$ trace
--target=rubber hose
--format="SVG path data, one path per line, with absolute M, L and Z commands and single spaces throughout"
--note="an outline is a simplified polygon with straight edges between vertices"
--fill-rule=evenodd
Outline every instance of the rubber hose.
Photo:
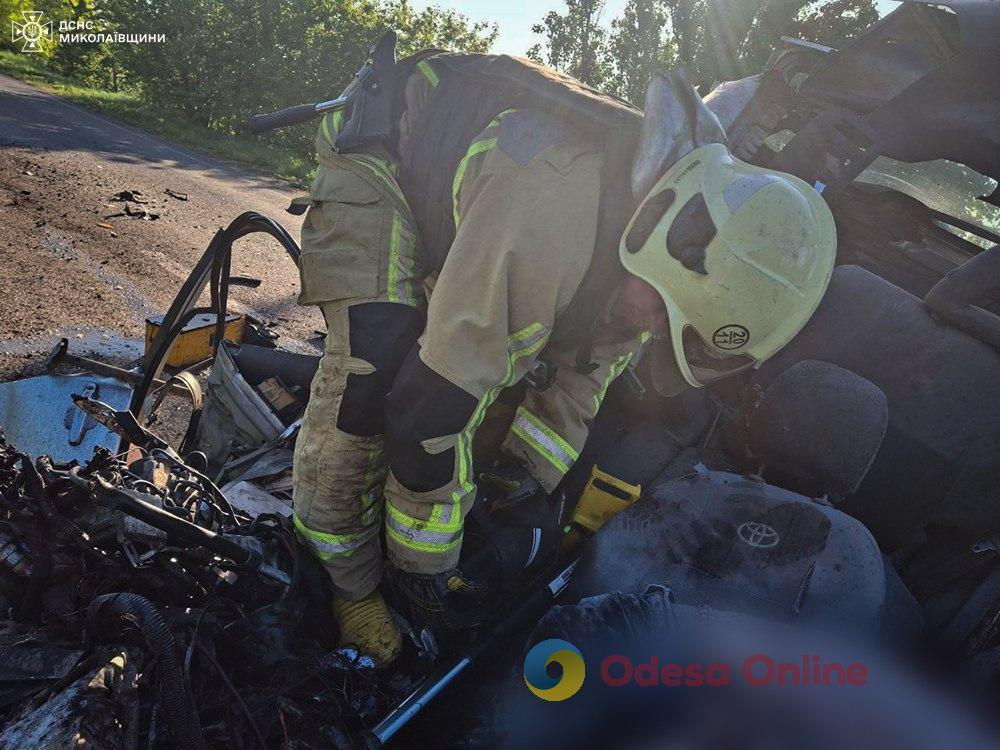
M 46 493 L 46 486 L 38 468 L 28 455 L 20 454 L 22 474 L 27 494 L 37 505 L 42 514 L 55 530 L 73 541 L 84 550 L 92 549 L 92 544 L 87 534 L 71 520 L 57 510 Z
M 205 746 L 198 715 L 184 679 L 177 653 L 175 640 L 156 606 L 146 598 L 134 593 L 112 593 L 94 598 L 87 610 L 88 629 L 92 635 L 100 633 L 103 638 L 118 636 L 129 629 L 138 630 L 156 660 L 162 706 L 171 729 L 175 746 L 187 750 L 204 750 Z

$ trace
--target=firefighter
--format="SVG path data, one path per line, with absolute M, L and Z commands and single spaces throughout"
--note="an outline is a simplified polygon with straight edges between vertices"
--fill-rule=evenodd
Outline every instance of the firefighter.
M 674 383 L 695 388 L 763 361 L 791 339 L 813 313 L 828 283 L 835 255 L 834 221 L 819 194 L 795 177 L 742 164 L 729 154 L 717 122 L 682 76 L 660 76 L 643 122 L 639 155 L 629 154 L 635 201 L 613 232 L 613 254 L 619 271 L 604 299 L 578 299 L 600 250 L 602 199 L 610 170 L 607 145 L 589 130 L 518 93 L 520 86 L 482 85 L 460 65 L 470 56 L 437 54 L 400 64 L 399 105 L 394 109 L 393 142 L 349 150 L 335 147 L 351 116 L 340 110 L 325 116 L 317 140 L 319 166 L 302 229 L 301 304 L 320 306 L 329 331 L 294 454 L 294 522 L 299 538 L 329 571 L 341 641 L 385 666 L 401 651 L 401 633 L 380 591 L 384 552 L 394 584 L 415 620 L 441 628 L 460 628 L 475 621 L 480 586 L 459 570 L 464 520 L 477 493 L 472 443 L 499 394 L 522 382 L 544 358 L 569 309 L 598 308 L 582 361 L 578 351 L 560 353 L 547 386 L 525 390 L 502 439 L 501 488 L 542 497 L 552 491 L 576 460 L 608 388 L 653 335 L 668 344 Z M 692 120 L 690 97 L 697 98 L 699 123 Z M 557 80 L 574 97 L 578 83 Z

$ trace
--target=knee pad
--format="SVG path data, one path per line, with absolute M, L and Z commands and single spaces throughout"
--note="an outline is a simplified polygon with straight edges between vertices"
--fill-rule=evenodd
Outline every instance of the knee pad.
M 429 368 L 419 356 L 419 345 L 415 345 L 403 364 L 386 401 L 386 441 L 389 465 L 397 481 L 412 492 L 424 492 L 437 489 L 447 484 L 454 474 L 455 454 L 454 448 L 435 454 L 428 453 L 422 446 L 422 440 L 458 433 L 468 425 L 478 403 L 474 397 Z
M 385 398 L 404 360 L 423 330 L 425 317 L 417 309 L 397 303 L 377 302 L 352 306 L 348 309 L 350 354 L 375 366 L 375 372 L 370 374 L 349 374 L 337 419 L 337 427 L 347 433 L 360 436 L 370 436 L 384 434 Z

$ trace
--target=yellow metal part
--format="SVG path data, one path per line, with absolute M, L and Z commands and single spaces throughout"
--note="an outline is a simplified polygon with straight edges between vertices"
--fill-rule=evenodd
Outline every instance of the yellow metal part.
M 635 503 L 641 495 L 641 486 L 630 484 L 600 469 L 595 465 L 573 514 L 570 522 L 585 529 L 591 533 L 595 533 L 613 517 Z
M 196 316 L 186 325 L 174 344 L 167 361 L 167 365 L 173 367 L 188 367 L 213 356 L 216 316 L 211 313 L 203 313 Z M 227 316 L 224 332 L 224 340 L 241 343 L 244 335 L 245 317 L 231 314 Z M 145 333 L 145 350 L 148 355 L 152 342 L 162 324 L 163 315 L 146 318 Z

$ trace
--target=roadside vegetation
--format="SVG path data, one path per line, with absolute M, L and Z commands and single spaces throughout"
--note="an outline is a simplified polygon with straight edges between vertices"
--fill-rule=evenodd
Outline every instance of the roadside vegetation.
M 55 72 L 31 56 L 7 50 L 0 50 L 0 72 L 30 83 L 81 106 L 110 115 L 119 120 L 214 156 L 238 162 L 298 185 L 307 185 L 315 169 L 314 158 L 286 146 L 264 143 L 259 139 L 220 132 L 201 125 L 193 124 L 177 114 L 165 112 L 133 91 L 110 91 L 79 83 Z
M 175 0 L 153 3 L 137 0 L 0 0 L 0 71 L 58 93 L 69 100 L 205 152 L 242 163 L 300 184 L 308 182 L 314 169 L 315 122 L 258 137 L 244 133 L 244 125 L 251 114 L 336 96 L 351 80 L 372 42 L 389 27 L 399 30 L 402 54 L 434 46 L 469 51 L 489 51 L 497 35 L 496 26 L 471 22 L 460 14 L 432 7 L 417 12 L 404 0 L 290 0 L 280 4 L 246 0 Z M 41 42 L 41 52 L 25 53 L 11 31 L 25 11 L 41 11 L 53 25 L 53 39 Z M 164 43 L 118 44 L 104 42 L 57 42 L 60 21 L 91 35 L 106 31 L 165 35 Z
M 242 130 L 249 115 L 336 96 L 348 84 L 373 42 L 389 27 L 399 31 L 401 56 L 430 47 L 469 52 L 491 51 L 499 31 L 495 24 L 472 21 L 460 13 L 432 6 L 417 11 L 408 0 L 284 0 L 280 3 L 241 0 L 0 0 L 0 71 L 56 91 L 68 99 L 195 148 L 299 182 L 308 182 L 312 168 L 315 122 L 256 137 Z M 655 69 L 685 64 L 693 81 L 705 91 L 718 81 L 745 76 L 760 70 L 774 44 L 785 34 L 839 46 L 878 18 L 874 0 L 730 0 L 721 14 L 718 0 L 628 0 L 620 13 L 608 18 L 603 0 L 564 0 L 563 10 L 546 12 L 533 29 L 540 39 L 525 54 L 640 106 L 646 82 Z M 56 31 L 37 53 L 23 53 L 11 29 L 26 11 L 41 11 Z M 92 40 L 103 32 L 162 36 L 164 41 L 134 44 Z M 91 41 L 57 41 L 60 24 L 82 31 Z

